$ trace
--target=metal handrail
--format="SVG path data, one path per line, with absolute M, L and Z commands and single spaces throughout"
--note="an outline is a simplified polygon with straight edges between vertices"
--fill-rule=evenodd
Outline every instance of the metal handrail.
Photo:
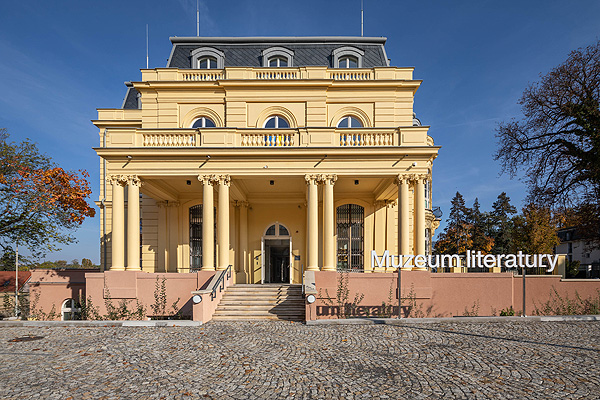
M 216 292 L 218 288 L 219 292 L 221 292 L 224 288 L 224 277 L 227 273 L 227 278 L 228 280 L 231 276 L 231 269 L 232 265 L 230 264 L 225 270 L 221 271 L 213 287 L 210 295 L 211 297 L 211 302 L 216 296 Z

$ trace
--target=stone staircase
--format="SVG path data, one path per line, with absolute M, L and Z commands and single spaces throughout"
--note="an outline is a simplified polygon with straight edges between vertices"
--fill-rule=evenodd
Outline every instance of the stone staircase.
M 216 321 L 235 320 L 278 320 L 305 321 L 305 305 L 301 285 L 279 284 L 237 284 L 227 287 L 212 319 Z

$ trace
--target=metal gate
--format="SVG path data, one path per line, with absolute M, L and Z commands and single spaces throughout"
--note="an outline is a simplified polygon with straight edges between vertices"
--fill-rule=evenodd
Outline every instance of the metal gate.
M 202 269 L 202 245 L 203 239 L 202 234 L 203 208 L 202 204 L 190 207 L 189 211 L 189 230 L 190 228 L 189 237 L 190 259 L 190 272 L 196 272 Z M 215 249 L 213 254 L 216 254 L 216 239 L 217 235 L 216 228 L 216 209 L 214 209 L 214 215 L 213 217 L 215 222 L 214 231 L 214 236 L 215 240 L 214 247 Z
M 364 267 L 364 207 L 354 204 L 345 204 L 337 208 L 337 271 L 362 272 Z

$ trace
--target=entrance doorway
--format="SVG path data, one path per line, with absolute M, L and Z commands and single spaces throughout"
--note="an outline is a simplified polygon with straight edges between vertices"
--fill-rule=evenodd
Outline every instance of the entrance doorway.
M 267 229 L 262 239 L 262 283 L 291 283 L 293 278 L 291 273 L 292 259 L 292 242 L 287 228 L 277 222 Z

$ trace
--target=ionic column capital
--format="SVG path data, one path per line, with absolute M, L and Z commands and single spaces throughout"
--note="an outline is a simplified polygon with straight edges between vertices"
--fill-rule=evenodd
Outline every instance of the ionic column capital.
M 317 184 L 317 183 L 320 179 L 319 180 L 320 176 L 319 174 L 306 174 L 305 176 L 305 180 L 306 184 L 310 185 L 311 184 Z
M 213 177 L 214 183 L 217 184 L 221 185 L 230 186 L 231 182 L 231 178 L 230 175 L 216 175 L 214 176 Z

